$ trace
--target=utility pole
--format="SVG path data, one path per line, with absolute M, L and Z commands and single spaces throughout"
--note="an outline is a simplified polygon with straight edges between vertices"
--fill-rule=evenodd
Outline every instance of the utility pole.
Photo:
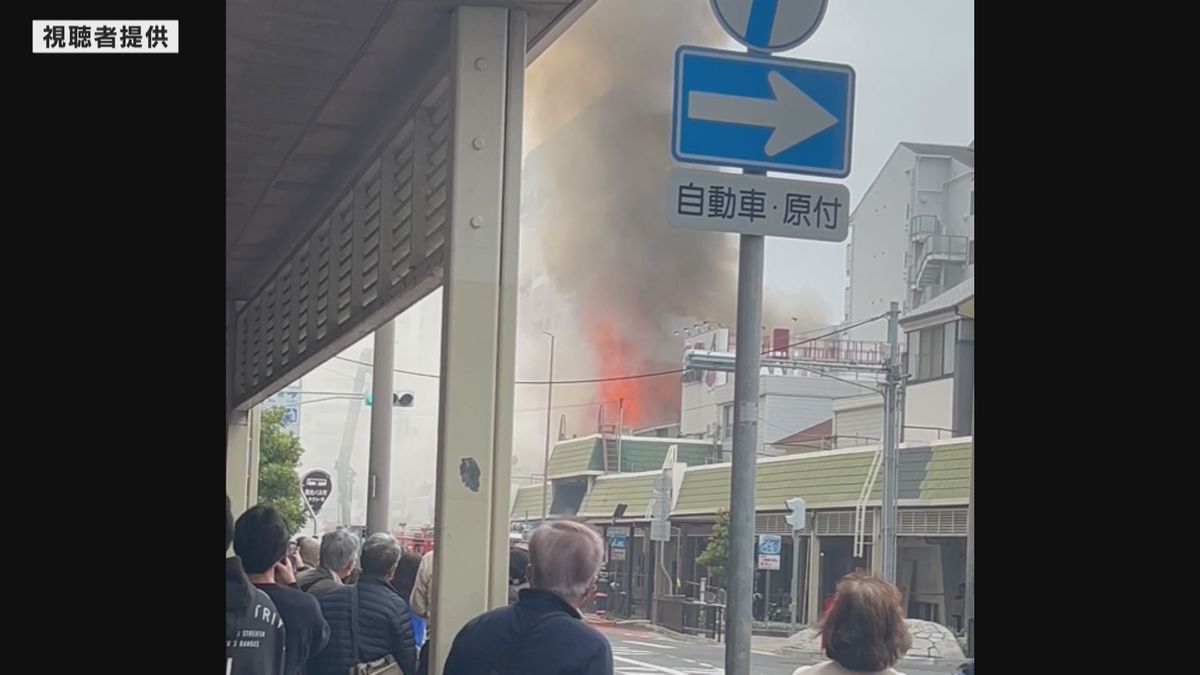
M 374 335 L 374 346 L 372 392 L 373 404 L 371 408 L 369 456 L 369 474 L 366 533 L 390 532 L 390 484 L 391 470 L 395 337 L 395 323 L 393 318 L 378 328 Z
M 737 675 L 749 675 L 754 582 L 756 448 L 758 437 L 758 410 L 764 251 L 764 236 L 741 234 L 740 238 L 737 295 L 737 320 L 734 392 L 734 430 L 732 447 L 731 496 L 729 530 L 729 568 L 728 603 L 726 620 L 727 640 L 725 659 L 725 672 Z
M 886 378 L 884 389 L 883 465 L 884 477 L 882 512 L 882 576 L 891 583 L 896 583 L 897 551 L 896 527 L 898 496 L 898 477 L 897 408 L 899 388 L 901 381 L 899 363 L 899 307 L 897 302 L 892 301 L 887 315 L 888 327 L 888 356 L 885 364 Z
M 349 400 L 348 409 L 338 456 L 335 462 L 335 472 L 337 477 L 338 517 L 338 525 L 349 527 L 352 521 L 352 505 L 356 474 L 352 467 L 351 460 L 360 411 L 363 406 L 363 400 Z M 352 392 L 363 392 L 370 361 L 375 357 L 370 349 L 364 349 L 360 355 L 360 362 L 356 369 Z
M 975 615 L 974 590 L 975 538 L 974 516 L 975 506 L 974 490 L 975 459 L 975 448 L 972 428 L 972 437 L 970 454 L 968 518 L 967 529 L 966 583 L 964 605 L 967 636 L 967 654 L 968 658 L 974 658 L 974 619 Z M 974 413 L 974 399 L 972 391 L 972 417 Z
M 756 472 L 762 332 L 763 271 L 765 235 L 843 241 L 849 229 L 839 229 L 832 218 L 825 228 L 782 227 L 786 219 L 765 218 L 756 225 L 754 216 L 780 210 L 779 203 L 765 204 L 769 193 L 776 190 L 775 203 L 783 200 L 784 181 L 766 178 L 766 169 L 840 177 L 848 176 L 853 108 L 853 70 L 844 65 L 822 64 L 822 79 L 830 72 L 838 93 L 825 100 L 839 112 L 833 113 L 811 97 L 824 98 L 827 92 L 805 91 L 781 71 L 790 70 L 798 78 L 808 62 L 771 58 L 771 53 L 793 49 L 811 36 L 823 19 L 828 0 L 792 0 L 786 4 L 761 0 L 739 0 L 710 3 L 724 31 L 747 48 L 747 55 L 683 47 L 676 52 L 675 105 L 671 151 L 676 160 L 743 168 L 736 184 L 751 188 L 740 193 L 750 199 L 743 218 L 728 222 L 705 219 L 703 197 L 716 174 L 675 169 L 670 180 L 680 182 L 669 190 L 668 223 L 679 227 L 739 233 L 733 432 L 729 522 L 727 637 L 724 665 L 726 675 L 750 675 L 755 542 Z M 828 130 L 836 151 L 816 150 L 804 161 L 785 152 Z M 744 91 L 727 87 L 730 80 L 762 79 L 773 93 L 773 98 L 746 97 Z M 806 183 L 804 189 L 813 192 L 829 189 L 830 204 L 849 205 L 846 187 L 827 183 Z M 748 126 L 772 128 L 769 138 L 744 135 Z M 708 72 L 706 89 L 697 84 L 706 77 L 687 77 L 688 72 Z M 713 80 L 725 80 L 724 91 L 714 91 Z M 741 70 L 739 77 L 730 77 L 731 69 Z M 800 189 L 799 183 L 787 185 L 787 189 Z M 815 142 L 810 148 L 826 147 Z
M 552 400 L 555 344 L 556 340 L 555 334 L 544 331 L 542 333 L 550 338 L 550 344 L 547 389 L 546 420 L 546 430 L 543 471 L 542 496 L 542 522 L 546 522 L 548 515 L 548 497 L 549 483 L 548 474 L 551 445 L 551 432 Z

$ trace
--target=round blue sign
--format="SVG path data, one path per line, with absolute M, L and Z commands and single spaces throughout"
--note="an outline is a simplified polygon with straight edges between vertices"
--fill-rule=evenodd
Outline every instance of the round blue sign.
M 726 32 L 739 42 L 754 51 L 767 52 L 785 51 L 800 45 L 812 35 L 820 24 L 824 16 L 828 0 L 711 0 L 713 12 Z

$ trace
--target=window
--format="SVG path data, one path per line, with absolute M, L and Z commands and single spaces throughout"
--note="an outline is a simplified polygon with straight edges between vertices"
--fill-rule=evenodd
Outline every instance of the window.
M 911 381 L 923 381 L 952 375 L 954 371 L 954 353 L 957 334 L 957 321 L 943 324 L 908 333 L 908 372 L 912 377 Z
M 907 334 L 908 339 L 907 356 L 907 368 L 906 373 L 915 377 L 918 370 L 917 366 L 920 344 L 921 331 L 913 331 Z
M 944 335 L 943 342 L 942 375 L 952 375 L 954 372 L 954 359 L 956 346 L 957 326 L 957 322 L 953 322 L 943 325 Z
M 721 439 L 724 440 L 732 438 L 732 432 L 734 424 L 733 404 L 729 404 L 722 407 Z
M 969 215 L 975 215 L 975 194 L 973 189 L 970 194 L 970 200 Z

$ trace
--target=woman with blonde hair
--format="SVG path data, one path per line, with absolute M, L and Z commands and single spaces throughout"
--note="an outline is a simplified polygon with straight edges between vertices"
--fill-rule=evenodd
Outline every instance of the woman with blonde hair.
M 797 669 L 792 675 L 903 675 L 892 668 L 911 646 L 911 637 L 908 632 L 901 606 L 901 595 L 897 588 L 882 578 L 854 572 L 840 581 L 831 607 L 825 617 L 821 630 L 821 642 L 823 650 L 830 661 Z

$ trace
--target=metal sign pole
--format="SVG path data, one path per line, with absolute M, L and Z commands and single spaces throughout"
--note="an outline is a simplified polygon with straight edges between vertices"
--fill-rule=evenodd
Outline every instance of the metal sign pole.
M 798 530 L 793 530 L 793 558 L 791 592 L 791 609 L 790 634 L 794 634 L 797 632 L 798 618 L 798 613 L 800 608 L 800 604 L 798 599 L 799 587 L 800 558 L 799 543 L 800 539 Z
M 891 583 L 896 583 L 897 551 L 896 527 L 898 500 L 898 488 L 897 395 L 900 380 L 898 360 L 899 356 L 898 343 L 899 303 L 892 301 L 888 313 L 888 347 L 887 378 L 884 397 L 885 401 L 883 439 L 883 465 L 884 477 L 882 515 L 882 576 Z
M 735 422 L 732 450 L 729 561 L 730 566 L 728 596 L 725 671 L 731 675 L 750 675 L 754 562 L 756 460 L 763 278 L 764 236 L 742 234 L 740 240 L 737 298 L 737 320 L 734 406 Z
M 730 495 L 725 671 L 728 675 L 750 675 L 755 556 L 755 494 L 765 235 L 843 242 L 848 231 L 839 210 L 848 206 L 846 192 L 824 194 L 822 184 L 784 186 L 763 177 L 768 169 L 840 178 L 849 175 L 854 73 L 850 67 L 769 57 L 771 53 L 794 48 L 811 36 L 823 19 L 828 0 L 792 0 L 784 6 L 774 0 L 712 0 L 712 9 L 724 30 L 748 48 L 748 55 L 685 46 L 676 51 L 675 92 L 671 152 L 678 161 L 743 168 L 737 189 L 694 174 L 673 173 L 680 183 L 668 191 L 668 221 L 672 226 L 739 233 L 733 438 Z M 730 88 L 731 71 L 748 80 L 760 78 L 772 91 L 772 98 L 746 97 L 744 91 Z M 823 143 L 804 144 L 829 129 L 833 129 Z M 798 83 L 811 77 L 824 83 L 820 88 Z M 772 129 L 764 139 L 754 127 Z

